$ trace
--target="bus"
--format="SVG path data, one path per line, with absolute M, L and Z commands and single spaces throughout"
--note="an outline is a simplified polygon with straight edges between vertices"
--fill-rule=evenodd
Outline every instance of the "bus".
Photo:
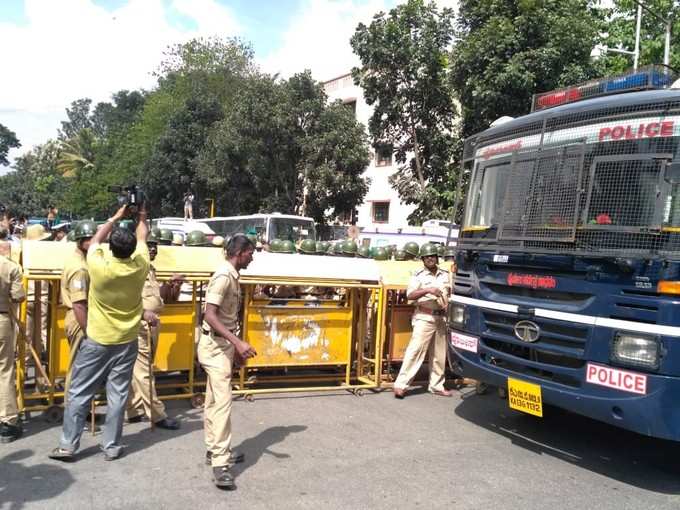
M 296 242 L 306 239 L 316 240 L 316 233 L 314 221 L 311 217 L 306 217 L 276 213 L 269 214 L 257 214 L 238 216 L 205 218 L 194 221 L 206 224 L 217 234 L 227 238 L 237 233 L 255 233 L 260 241 L 268 244 L 274 239 L 290 240 Z
M 500 389 L 511 408 L 541 417 L 547 404 L 639 433 L 676 441 L 680 440 L 680 289 L 680 92 L 668 68 L 656 66 L 535 96 L 532 113 L 491 127 L 465 141 L 462 171 L 469 176 L 469 187 L 457 247 L 457 268 L 449 307 L 450 349 L 465 375 Z

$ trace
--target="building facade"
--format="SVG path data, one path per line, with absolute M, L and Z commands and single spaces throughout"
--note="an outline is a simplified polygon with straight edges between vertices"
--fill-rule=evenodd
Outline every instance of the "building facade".
M 391 147 L 380 147 L 375 149 L 371 146 L 372 159 L 364 174 L 370 181 L 369 189 L 364 201 L 357 209 L 358 214 L 355 219 L 358 226 L 366 228 L 375 227 L 393 227 L 398 228 L 408 225 L 408 217 L 416 206 L 403 204 L 400 200 L 397 190 L 390 185 L 389 178 L 397 169 L 394 160 Z M 350 74 L 346 74 L 325 82 L 324 87 L 330 101 L 340 100 L 354 110 L 357 120 L 366 126 L 372 113 L 372 107 L 365 103 L 362 89 L 355 85 Z

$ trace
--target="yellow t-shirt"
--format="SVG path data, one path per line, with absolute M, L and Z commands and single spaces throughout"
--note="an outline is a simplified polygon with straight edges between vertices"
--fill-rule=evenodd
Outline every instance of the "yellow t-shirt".
M 113 256 L 110 251 L 99 244 L 92 244 L 87 254 L 87 263 L 90 276 L 90 287 L 88 297 L 88 337 L 100 344 L 110 345 L 127 343 L 136 340 L 143 311 L 142 292 L 149 269 L 150 259 L 146 243 L 138 243 L 136 250 L 130 258 L 120 259 Z

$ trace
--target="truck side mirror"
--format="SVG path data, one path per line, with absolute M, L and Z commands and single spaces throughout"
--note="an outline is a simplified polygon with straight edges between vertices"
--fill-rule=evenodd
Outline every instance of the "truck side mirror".
M 665 171 L 665 177 L 664 175 L 665 180 L 672 184 L 680 184 L 680 162 L 673 162 L 666 166 Z

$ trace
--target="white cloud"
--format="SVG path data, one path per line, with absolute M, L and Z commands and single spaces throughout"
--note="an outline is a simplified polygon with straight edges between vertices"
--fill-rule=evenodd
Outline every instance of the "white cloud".
M 0 122 L 16 132 L 22 143 L 22 151 L 46 140 L 45 134 L 49 131 L 54 138 L 65 108 L 73 99 L 90 96 L 95 102 L 109 99 L 112 93 L 121 89 L 150 88 L 154 82 L 151 72 L 157 67 L 167 46 L 198 36 L 220 35 L 231 36 L 240 34 L 240 28 L 231 11 L 214 0 L 175 0 L 172 8 L 195 22 L 197 29 L 186 31 L 175 27 L 169 22 L 163 0 L 130 0 L 120 8 L 110 11 L 96 5 L 90 0 L 25 0 L 27 23 L 24 27 L 0 22 L 0 47 L 12 50 L 3 52 L 4 77 L 0 81 Z
M 284 33 L 281 47 L 271 53 L 261 60 L 261 65 L 264 70 L 271 73 L 280 73 L 285 77 L 309 68 L 317 80 L 327 80 L 349 72 L 351 67 L 358 64 L 358 60 L 352 51 L 349 42 L 359 22 L 369 23 L 375 13 L 389 9 L 387 0 L 369 0 L 360 4 L 351 0 L 304 0 L 298 14 L 294 16 L 289 26 Z
M 375 14 L 381 11 L 387 12 L 400 2 L 393 0 L 368 0 L 359 2 L 355 0 L 304 0 L 298 14 L 294 16 L 289 26 L 284 33 L 281 47 L 259 60 L 263 70 L 272 73 L 279 73 L 285 77 L 310 68 L 315 79 L 325 81 L 347 73 L 355 66 L 359 64 L 358 58 L 354 55 L 349 42 L 359 23 L 369 24 Z M 437 0 L 438 6 L 456 8 L 459 0 Z

